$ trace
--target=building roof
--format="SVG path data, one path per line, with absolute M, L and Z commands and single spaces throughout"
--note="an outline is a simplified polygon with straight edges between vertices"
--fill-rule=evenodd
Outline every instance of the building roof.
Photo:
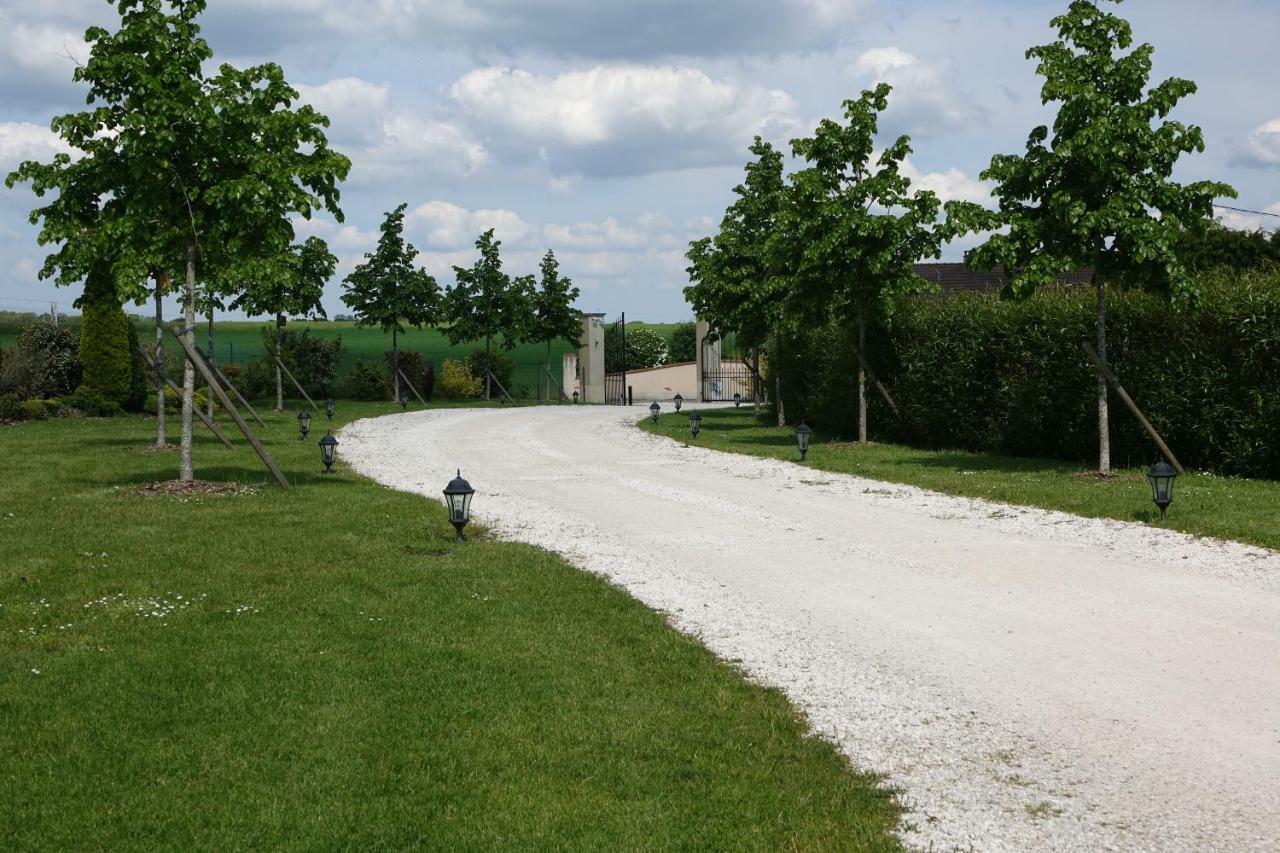
M 962 263 L 922 263 L 913 265 L 913 271 L 926 281 L 938 285 L 943 294 L 968 292 L 999 292 L 1005 284 L 1003 267 L 997 267 L 989 271 L 969 269 Z M 1057 278 L 1057 284 L 1067 285 L 1090 284 L 1092 272 L 1086 269 L 1070 273 L 1060 274 Z

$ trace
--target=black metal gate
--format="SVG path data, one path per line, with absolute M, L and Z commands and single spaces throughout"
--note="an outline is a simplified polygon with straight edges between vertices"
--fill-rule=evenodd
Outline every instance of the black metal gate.
M 627 405 L 627 376 L 626 372 L 627 356 L 625 311 L 618 320 L 605 328 L 605 356 L 606 362 L 605 385 L 605 403 L 611 405 Z
M 701 400 L 708 402 L 734 402 L 736 394 L 743 403 L 752 402 L 758 394 L 763 401 L 763 386 L 758 376 L 755 353 L 739 349 L 734 334 L 728 333 L 715 340 L 703 340 L 701 387 Z

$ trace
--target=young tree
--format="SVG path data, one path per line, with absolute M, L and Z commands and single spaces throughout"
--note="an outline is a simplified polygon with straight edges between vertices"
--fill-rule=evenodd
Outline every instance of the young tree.
M 1129 23 L 1088 0 L 1077 0 L 1050 22 L 1058 31 L 1058 41 L 1027 50 L 1027 57 L 1038 60 L 1037 73 L 1044 78 L 1042 102 L 1059 104 L 1052 131 L 1043 125 L 1031 130 L 1024 155 L 996 155 L 981 177 L 994 182 L 999 211 L 991 212 L 971 203 L 949 203 L 948 218 L 954 233 L 1008 229 L 992 236 L 971 254 L 971 263 L 988 268 L 1002 264 L 1008 277 L 1007 290 L 1015 296 L 1030 294 L 1063 272 L 1091 269 L 1096 300 L 1097 355 L 1107 363 L 1106 292 L 1109 286 L 1144 288 L 1164 294 L 1183 305 L 1195 301 L 1195 284 L 1176 252 L 1181 233 L 1211 220 L 1214 197 L 1235 197 L 1235 190 L 1223 183 L 1204 181 L 1183 185 L 1169 179 L 1180 155 L 1205 150 L 1201 129 L 1165 119 L 1180 101 L 1197 90 L 1193 82 L 1173 77 L 1147 90 L 1154 48 L 1148 43 L 1135 48 Z M 1111 471 L 1107 384 L 1098 376 L 1099 473 Z
M 574 346 L 581 339 L 581 314 L 572 306 L 580 294 L 580 289 L 573 285 L 570 279 L 559 274 L 559 265 L 553 251 L 548 251 L 540 263 L 540 285 L 532 298 L 532 321 L 527 340 L 546 344 L 546 369 L 550 371 L 550 351 L 552 342 L 560 338 Z
M 878 115 L 886 109 L 891 87 L 884 83 L 863 93 L 859 99 L 844 101 L 846 124 L 823 119 L 812 138 L 793 141 L 794 154 L 812 164 L 795 174 L 774 245 L 790 259 L 797 284 L 796 304 L 810 317 L 832 310 L 837 317 L 848 317 L 856 326 L 855 354 L 859 361 L 856 387 L 859 443 L 867 443 L 866 374 L 860 363 L 865 358 L 867 324 L 874 316 L 889 317 L 898 296 L 928 288 L 911 267 L 923 257 L 938 257 L 943 233 L 935 225 L 941 203 L 932 191 L 911 192 L 911 181 L 901 173 L 901 164 L 911 151 L 909 137 L 902 136 L 875 157 Z
M 345 280 L 342 301 L 355 312 L 358 326 L 379 326 L 393 335 L 393 399 L 399 399 L 400 391 L 398 334 L 404 331 L 404 324 L 420 327 L 439 322 L 440 294 L 436 280 L 424 269 L 416 266 L 417 250 L 403 238 L 405 203 L 387 213 L 380 228 L 381 234 L 375 252 L 365 254 L 365 260 Z
M 173 269 L 185 268 L 184 333 L 193 345 L 198 261 L 210 277 L 231 277 L 236 270 L 249 280 L 293 239 L 288 214 L 309 215 L 322 205 L 341 220 L 336 185 L 349 169 L 349 160 L 329 150 L 323 130 L 329 122 L 309 107 L 290 108 L 299 99 L 277 66 L 267 64 L 242 71 L 224 65 L 212 80 L 203 71 L 212 54 L 195 21 L 206 6 L 204 0 L 116 0 L 121 24 L 115 33 L 93 26 L 84 37 L 91 46 L 88 62 L 75 70 L 74 80 L 88 84 L 90 110 L 53 119 L 52 129 L 83 156 L 56 155 L 52 164 L 24 163 L 8 181 L 30 180 L 38 195 L 57 189 L 58 199 L 32 213 L 33 222 L 43 219 L 41 242 L 62 244 L 46 261 L 45 272 L 64 284 L 79 279 L 98 262 L 109 263 L 123 298 L 137 298 L 139 284 L 154 275 L 159 298 Z M 191 425 L 194 370 L 185 364 L 180 479 L 193 480 Z
M 287 317 L 326 317 L 322 302 L 324 288 L 335 272 L 337 261 L 322 238 L 312 236 L 302 243 L 290 246 L 276 273 L 268 275 L 246 286 L 243 291 L 231 304 L 231 310 L 241 310 L 252 316 L 273 315 L 275 326 L 275 357 L 281 358 L 281 330 L 285 326 Z M 275 370 L 276 378 L 276 412 L 283 411 L 283 380 L 281 368 L 277 365 Z
M 707 321 L 714 333 L 735 332 L 740 342 L 757 348 L 772 339 L 775 365 L 779 364 L 782 332 L 786 316 L 786 303 L 794 282 L 787 273 L 777 237 L 785 194 L 782 156 L 773 146 L 757 137 L 749 150 L 756 158 L 747 164 L 745 181 L 733 189 L 737 197 L 725 213 L 716 236 L 692 242 L 686 256 L 690 262 L 688 271 L 692 285 L 683 291 L 698 317 Z M 776 411 L 779 427 L 785 423 L 779 368 L 772 371 L 775 381 Z
M 456 284 L 446 292 L 445 312 L 450 324 L 444 332 L 453 345 L 484 338 L 487 363 L 492 364 L 492 340 L 501 335 L 503 348 L 510 349 L 529 332 L 534 276 L 524 276 L 513 279 L 503 272 L 500 251 L 501 242 L 494 238 L 494 229 L 489 229 L 478 238 L 475 244 L 480 256 L 471 268 L 454 267 Z M 485 382 L 486 400 L 491 398 L 491 377 L 486 373 Z

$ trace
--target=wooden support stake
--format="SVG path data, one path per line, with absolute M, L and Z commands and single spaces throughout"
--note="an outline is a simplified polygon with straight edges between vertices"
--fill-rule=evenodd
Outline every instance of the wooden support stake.
M 399 368 L 396 371 L 401 381 L 405 383 L 421 403 L 424 407 L 428 405 L 422 396 Z
M 561 398 L 567 400 L 568 396 L 565 392 L 563 386 L 550 370 L 548 366 L 544 363 L 543 369 L 551 382 L 555 384 L 559 394 L 558 403 Z
M 876 388 L 893 412 L 895 416 L 900 418 L 901 415 L 894 401 L 885 387 L 879 380 L 865 358 L 861 350 L 855 343 L 854 350 L 858 360 L 863 370 L 866 374 L 873 382 Z
M 213 380 L 213 375 L 208 366 L 194 348 L 176 328 L 171 327 L 170 331 L 178 341 L 188 358 L 214 389 L 220 403 L 234 421 L 281 487 L 286 490 L 291 490 L 291 485 L 274 462 L 267 451 L 236 409 L 219 384 Z
M 224 385 L 231 390 L 238 400 L 261 427 L 265 428 L 266 425 L 251 405 L 243 396 L 236 387 L 225 375 L 216 364 L 209 362 L 209 366 Z M 197 351 L 201 352 L 202 357 L 205 357 L 203 352 L 197 347 Z
M 1179 461 L 1153 426 L 1121 385 L 1118 379 L 1102 361 L 1098 356 L 1096 351 L 1088 341 L 1081 341 L 1082 348 L 1093 364 L 1096 369 L 1113 389 L 1148 433 L 1161 451 L 1179 474 L 1186 474 L 1185 470 Z
M 193 410 L 208 429 L 228 448 L 233 448 L 234 446 L 225 435 L 200 407 L 193 406 Z M 154 369 L 168 387 L 181 397 L 182 391 L 181 387 L 167 377 L 160 373 L 156 364 L 145 352 L 140 350 L 140 354 L 149 368 Z
M 318 412 L 320 408 L 310 397 L 305 390 L 289 370 L 279 358 L 272 352 L 272 358 L 294 385 L 306 401 L 311 405 L 312 409 Z
M 496 376 L 491 370 L 487 370 L 488 375 L 494 384 L 498 387 L 502 394 L 509 401 L 514 403 L 514 400 L 502 385 Z

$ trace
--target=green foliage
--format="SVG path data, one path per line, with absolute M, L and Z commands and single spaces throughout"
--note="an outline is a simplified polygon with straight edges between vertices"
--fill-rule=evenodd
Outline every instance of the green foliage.
M 182 406 L 182 396 L 166 386 L 164 394 L 165 398 L 165 412 L 172 414 L 181 412 Z M 144 400 L 143 413 L 153 416 L 156 414 L 156 397 L 154 393 L 149 393 Z M 193 407 L 198 408 L 207 408 L 208 398 L 204 391 L 198 390 L 193 393 Z
M 482 396 L 484 389 L 484 381 L 473 373 L 468 363 L 452 359 L 448 359 L 443 362 L 441 374 L 438 384 L 438 390 L 442 398 L 447 400 L 472 399 Z
M 420 352 L 401 349 L 399 353 L 399 360 L 400 370 L 418 392 L 423 394 L 425 398 L 429 399 L 423 388 L 429 363 Z M 396 353 L 392 351 L 385 351 L 384 356 L 388 376 L 390 375 L 396 362 Z M 409 391 L 410 397 L 413 398 L 413 392 Z
M 142 356 L 142 351 L 137 329 L 133 322 L 128 322 L 127 333 L 130 356 L 130 394 L 124 405 L 125 410 L 135 412 L 140 411 L 149 392 L 148 386 L 149 374 Z
M 383 368 L 376 364 L 358 360 L 353 366 L 342 383 L 342 397 L 364 401 L 375 401 L 386 400 L 390 394 L 390 374 Z
M 514 363 L 510 356 L 500 351 L 496 351 L 488 353 L 483 349 L 477 348 L 472 351 L 467 361 L 468 368 L 472 375 L 484 379 L 486 366 L 491 370 L 499 382 L 510 393 L 514 394 L 515 390 L 512 386 L 512 379 L 514 371 Z
M 83 385 L 89 397 L 98 397 L 121 406 L 133 398 L 133 363 L 129 337 L 130 325 L 126 317 L 111 276 L 101 270 L 95 270 L 87 277 L 84 294 L 77 304 L 82 313 L 82 324 L 79 342 L 79 356 L 83 369 Z
M 44 399 L 38 398 L 32 398 L 20 403 L 21 418 L 25 420 L 41 420 L 49 416 L 50 412 L 50 407 Z
M 629 325 L 625 333 L 625 369 L 632 370 L 654 367 L 666 363 L 668 359 L 668 346 L 664 337 L 655 330 L 639 326 Z M 623 370 L 623 336 L 616 324 L 608 324 L 605 329 L 605 370 L 611 372 Z
M 107 398 L 86 386 L 80 386 L 72 394 L 62 398 L 61 402 L 62 406 L 79 412 L 88 417 L 111 417 L 121 414 L 122 408 L 118 402 Z
M 670 336 L 669 350 L 668 354 L 670 362 L 688 362 L 696 360 L 696 324 L 692 322 L 677 324 Z
M 500 337 L 504 347 L 509 349 L 529 334 L 534 283 L 532 276 L 512 278 L 503 271 L 500 253 L 501 242 L 495 239 L 493 228 L 478 237 L 475 244 L 480 256 L 471 268 L 454 267 L 456 284 L 446 292 L 445 312 L 449 325 L 443 331 L 453 344 L 484 340 L 487 347 L 492 339 Z
M 241 310 L 251 316 L 268 315 L 276 317 L 324 317 L 325 313 L 322 303 L 324 288 L 336 269 L 337 260 L 323 240 L 313 236 L 303 243 L 290 245 L 280 267 L 252 281 L 230 305 L 231 310 Z
M 25 372 L 26 394 L 32 397 L 53 397 L 68 393 L 81 383 L 82 368 L 77 353 L 78 347 L 70 332 L 45 321 L 38 321 L 23 328 L 19 338 L 19 349 L 26 364 L 20 368 Z
M 337 377 L 342 348 L 341 338 L 328 338 L 315 335 L 308 329 L 300 331 L 280 330 L 281 358 L 296 378 L 313 396 L 328 396 L 332 393 Z
M 386 332 L 403 332 L 406 324 L 416 327 L 436 323 L 439 311 L 439 290 L 435 279 L 422 268 L 416 266 L 417 249 L 403 238 L 405 203 L 387 213 L 380 229 L 380 237 L 375 252 L 365 254 L 365 260 L 344 281 L 343 302 L 354 311 L 359 325 L 379 326 Z
M 1027 58 L 1038 60 L 1037 73 L 1043 78 L 1042 103 L 1059 105 L 1052 129 L 1042 125 L 1031 130 L 1024 155 L 996 155 L 980 177 L 996 183 L 993 194 L 999 201 L 999 211 L 994 213 L 967 202 L 948 203 L 948 218 L 957 231 L 985 231 L 1005 227 L 1008 231 L 990 236 L 970 257 L 984 269 L 1000 265 L 1013 272 L 1008 287 L 1022 296 L 1053 281 L 1056 274 L 1091 268 L 1105 284 L 1139 287 L 1169 294 L 1178 302 L 1194 302 L 1194 282 L 1176 253 L 1180 235 L 1211 220 L 1213 199 L 1237 195 L 1229 185 L 1207 181 L 1183 185 L 1169 179 L 1181 155 L 1205 150 L 1202 129 L 1165 119 L 1183 98 L 1197 91 L 1193 82 L 1174 77 L 1148 89 L 1154 49 L 1149 43 L 1134 48 L 1130 23 L 1086 0 L 1073 0 L 1068 11 L 1050 21 L 1058 31 L 1058 41 L 1027 50 Z
M 581 293 L 570 279 L 559 274 L 559 265 L 553 251 L 548 251 L 541 262 L 539 288 L 531 294 L 531 325 L 524 340 L 548 344 L 558 339 L 576 346 L 581 338 L 582 319 L 580 313 L 572 306 Z
M 1178 235 L 1177 254 L 1183 266 L 1192 271 L 1202 271 L 1223 268 L 1238 271 L 1253 269 L 1264 269 L 1270 266 L 1280 266 L 1280 230 L 1268 235 L 1261 231 L 1244 231 L 1228 228 L 1216 223 L 1210 223 L 1200 229 L 1185 229 Z
M 21 419 L 22 413 L 21 400 L 16 394 L 10 393 L 0 394 L 0 420 L 16 420 Z
M 1096 376 L 1078 344 L 1093 331 L 1093 299 L 1087 288 L 1049 290 L 1030 298 L 1013 301 L 978 295 L 909 300 L 901 305 L 869 356 L 903 412 L 901 421 L 879 408 L 880 437 L 921 447 L 963 449 L 1081 461 L 1088 457 L 1096 435 L 1092 421 Z M 1110 312 L 1114 344 L 1112 366 L 1125 387 L 1185 465 L 1227 474 L 1280 479 L 1280 445 L 1274 440 L 1280 419 L 1280 274 L 1255 272 L 1238 276 L 1222 273 L 1200 277 L 1201 309 L 1176 312 L 1156 296 L 1135 291 L 1115 294 Z M 833 325 L 803 338 L 787 338 L 783 366 L 788 408 L 830 434 L 843 434 L 841 413 L 848 412 L 853 361 L 844 344 L 849 332 Z M 1151 441 L 1127 410 L 1114 408 L 1111 416 L 1112 448 L 1120 464 L 1140 467 L 1156 457 Z

